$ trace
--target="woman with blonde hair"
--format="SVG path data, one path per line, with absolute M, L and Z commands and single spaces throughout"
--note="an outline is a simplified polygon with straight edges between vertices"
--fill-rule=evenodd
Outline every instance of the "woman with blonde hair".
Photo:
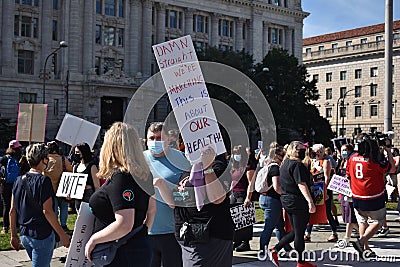
M 279 266 L 278 253 L 285 245 L 294 241 L 294 247 L 297 252 L 298 260 L 297 267 L 312 267 L 317 266 L 304 261 L 303 254 L 305 247 L 303 236 L 310 214 L 315 212 L 315 207 L 310 192 L 310 183 L 309 172 L 306 167 L 302 162 L 305 157 L 306 150 L 302 142 L 294 141 L 287 147 L 286 157 L 281 166 L 279 180 L 281 187 L 281 203 L 288 215 L 292 228 L 292 230 L 282 238 L 276 246 L 268 250 L 267 251 L 270 259 L 275 266 Z
M 149 168 L 144 157 L 138 134 L 132 126 L 121 122 L 115 122 L 106 133 L 100 155 L 100 167 L 97 177 L 106 179 L 106 183 L 92 195 L 89 201 L 89 205 L 95 217 L 94 233 L 89 240 L 85 248 L 85 256 L 90 260 L 92 251 L 97 244 L 119 239 L 138 227 L 143 228 L 118 249 L 117 253 L 112 263 L 106 266 L 150 266 L 151 260 L 151 249 L 147 233 L 147 229 L 151 227 L 155 214 L 155 199 L 149 196 L 154 195 L 153 179 Z

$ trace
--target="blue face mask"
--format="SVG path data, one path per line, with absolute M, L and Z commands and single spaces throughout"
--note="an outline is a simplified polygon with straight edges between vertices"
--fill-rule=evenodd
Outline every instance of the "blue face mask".
M 347 156 L 347 151 L 342 151 L 341 154 L 343 158 L 346 158 Z
M 149 150 L 154 154 L 161 154 L 164 150 L 164 141 L 148 141 L 147 144 Z
M 240 162 L 241 160 L 241 155 L 235 155 L 233 156 L 235 161 Z

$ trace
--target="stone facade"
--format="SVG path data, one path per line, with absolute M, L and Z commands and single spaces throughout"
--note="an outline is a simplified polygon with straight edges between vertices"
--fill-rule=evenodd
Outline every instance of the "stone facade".
M 303 62 L 309 73 L 311 79 L 316 79 L 320 97 L 315 103 L 318 107 L 321 115 L 329 121 L 333 131 L 338 131 L 339 137 L 344 130 L 346 137 L 352 138 L 357 131 L 361 130 L 366 133 L 373 131 L 384 132 L 384 94 L 385 86 L 384 75 L 385 71 L 384 60 L 385 35 L 384 24 L 380 24 L 351 30 L 307 38 L 303 40 Z M 395 21 L 393 27 L 393 95 L 392 102 L 393 106 L 392 125 L 396 136 L 394 142 L 395 146 L 400 146 L 400 26 L 400 21 Z M 342 101 L 344 93 L 347 92 L 344 98 L 344 110 L 342 111 Z M 342 130 L 342 121 L 344 125 Z
M 193 1 L 185 0 L 120 0 L 110 1 L 98 0 L 94 1 L 78 0 L 63 1 L 49 0 L 1 0 L 0 5 L 0 103 L 1 109 L 0 118 L 6 118 L 16 121 L 19 102 L 38 103 L 48 103 L 47 130 L 46 138 L 53 139 L 66 112 L 78 116 L 107 128 L 114 121 L 123 119 L 123 114 L 132 96 L 141 83 L 157 71 L 157 65 L 151 50 L 151 45 L 185 35 L 190 33 L 196 47 L 216 46 L 221 49 L 244 50 L 254 55 L 255 61 L 261 61 L 270 48 L 277 46 L 284 48 L 301 60 L 302 54 L 302 31 L 303 19 L 309 14 L 302 11 L 301 0 L 266 0 L 262 1 L 242 0 Z M 169 111 L 164 101 L 150 119 L 159 120 L 164 118 Z M 60 49 L 53 58 L 48 56 L 58 48 L 61 40 L 67 41 L 69 47 Z M 45 100 L 42 98 L 45 81 Z M 48 61 L 44 70 L 46 57 Z

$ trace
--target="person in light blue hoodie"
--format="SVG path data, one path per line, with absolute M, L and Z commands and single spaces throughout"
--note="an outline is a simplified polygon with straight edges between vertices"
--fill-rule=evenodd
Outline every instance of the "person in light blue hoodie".
M 156 202 L 157 210 L 153 225 L 149 231 L 150 240 L 153 251 L 152 267 L 178 267 L 182 266 L 182 254 L 181 249 L 175 237 L 174 215 L 172 195 L 170 194 L 171 190 L 178 182 L 182 173 L 189 170 L 191 166 L 184 153 L 168 146 L 168 134 L 163 129 L 164 123 L 160 122 L 154 122 L 149 127 L 147 133 L 147 144 L 148 150 L 144 151 L 144 154 L 154 178 L 153 183 L 155 187 L 156 195 Z

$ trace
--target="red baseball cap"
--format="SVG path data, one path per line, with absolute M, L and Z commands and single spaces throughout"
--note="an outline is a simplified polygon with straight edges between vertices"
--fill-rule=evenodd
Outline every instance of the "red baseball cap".
M 13 140 L 9 142 L 9 148 L 16 148 L 21 147 L 21 145 L 19 141 L 17 140 Z

